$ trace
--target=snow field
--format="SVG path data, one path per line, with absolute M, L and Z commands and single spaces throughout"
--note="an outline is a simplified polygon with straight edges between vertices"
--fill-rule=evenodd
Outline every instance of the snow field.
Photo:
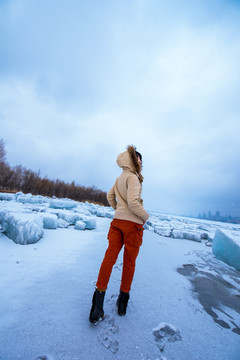
M 14 243 L 4 233 L 0 231 L 0 360 L 38 360 L 121 359 L 168 360 L 239 360 L 240 320 L 240 307 L 239 300 L 240 292 L 239 271 L 219 260 L 213 256 L 211 246 L 206 246 L 210 239 L 199 238 L 202 241 L 190 241 L 185 239 L 159 235 L 155 229 L 167 228 L 165 222 L 169 223 L 169 228 L 183 233 L 196 230 L 197 236 L 202 232 L 213 234 L 219 226 L 220 231 L 231 230 L 232 238 L 239 232 L 238 226 L 230 224 L 219 224 L 172 216 L 152 215 L 150 219 L 149 231 L 145 229 L 143 242 L 137 261 L 135 275 L 130 296 L 128 311 L 126 317 L 119 317 L 116 312 L 116 302 L 119 290 L 122 266 L 122 251 L 114 267 L 105 298 L 105 319 L 96 326 L 92 326 L 88 320 L 92 297 L 98 273 L 107 245 L 107 234 L 113 210 L 90 204 L 74 204 L 67 200 L 68 209 L 64 208 L 64 199 L 58 202 L 58 208 L 49 207 L 49 200 L 40 199 L 40 204 L 35 200 L 26 202 L 21 194 L 22 203 L 12 199 L 0 201 L 0 214 L 18 214 L 22 220 L 36 216 L 49 223 L 46 227 L 54 226 L 52 229 L 45 229 L 43 224 L 43 237 L 36 243 L 23 246 Z M 83 226 L 85 218 L 93 220 L 94 228 L 90 231 L 77 231 L 73 228 Z M 67 224 L 67 228 L 60 228 L 58 223 Z M 72 217 L 77 213 L 81 219 Z M 58 216 L 66 213 L 65 219 Z M 55 229 L 56 219 L 59 226 Z

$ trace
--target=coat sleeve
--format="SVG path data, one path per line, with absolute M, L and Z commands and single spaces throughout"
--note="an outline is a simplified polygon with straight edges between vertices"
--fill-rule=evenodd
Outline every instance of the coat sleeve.
M 149 218 L 149 215 L 145 210 L 143 206 L 141 198 L 140 199 L 141 186 L 137 176 L 130 176 L 128 180 L 127 199 L 128 206 L 131 211 L 136 215 L 140 217 L 144 222 Z
M 111 207 L 115 210 L 116 210 L 117 206 L 116 196 L 115 191 L 115 184 L 110 190 L 107 195 L 107 199 Z

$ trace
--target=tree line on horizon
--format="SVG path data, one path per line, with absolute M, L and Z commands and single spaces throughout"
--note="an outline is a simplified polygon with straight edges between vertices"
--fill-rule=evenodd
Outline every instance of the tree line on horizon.
M 87 187 L 75 184 L 75 182 L 67 183 L 58 179 L 56 180 L 51 180 L 46 177 L 41 177 L 39 172 L 35 172 L 20 165 L 12 167 L 7 163 L 5 145 L 3 139 L 0 139 L 0 190 L 14 192 L 22 191 L 24 193 L 30 193 L 34 195 L 39 195 L 52 197 L 54 196 L 60 198 L 67 198 L 82 202 L 86 201 L 95 203 L 106 206 L 109 206 L 106 196 L 107 193 L 93 186 L 91 187 Z

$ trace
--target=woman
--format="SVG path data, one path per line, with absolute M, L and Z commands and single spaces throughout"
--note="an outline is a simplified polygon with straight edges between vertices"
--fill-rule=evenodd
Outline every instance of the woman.
M 109 281 L 113 266 L 116 261 L 120 251 L 124 245 L 123 265 L 122 274 L 119 297 L 117 301 L 118 315 L 125 315 L 129 298 L 129 294 L 135 270 L 135 262 L 139 252 L 139 249 L 142 243 L 143 231 L 143 226 L 150 215 L 145 211 L 141 197 L 143 178 L 141 174 L 142 164 L 142 157 L 140 153 L 136 151 L 135 146 L 128 146 L 127 150 L 117 156 L 117 164 L 123 170 L 121 175 L 117 179 L 114 185 L 107 195 L 108 202 L 115 211 L 114 217 L 111 223 L 108 235 L 109 244 L 99 271 L 98 279 L 96 285 L 96 289 L 93 295 L 92 304 L 89 319 L 90 323 L 95 323 L 104 317 L 103 305 L 105 293 Z

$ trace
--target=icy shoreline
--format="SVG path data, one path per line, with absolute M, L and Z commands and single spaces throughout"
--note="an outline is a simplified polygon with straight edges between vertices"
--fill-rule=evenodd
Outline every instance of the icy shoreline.
M 67 199 L 50 198 L 41 196 L 34 196 L 31 194 L 24 195 L 23 193 L 9 194 L 0 193 L 0 224 L 4 233 L 16 243 L 24 245 L 36 243 L 43 237 L 43 229 L 48 229 L 67 228 L 72 225 L 74 225 L 76 230 L 91 230 L 96 228 L 96 216 L 108 217 L 112 217 L 113 211 L 109 208 L 104 208 L 100 206 L 88 203 L 82 203 Z
M 50 198 L 41 196 L 35 196 L 31 194 L 25 194 L 21 193 L 11 194 L 0 193 L 0 230 L 16 243 L 22 245 L 33 244 L 39 241 L 43 236 L 45 229 L 68 228 L 74 226 L 74 230 L 91 230 L 96 229 L 96 217 L 111 218 L 115 215 L 112 208 L 89 203 L 83 203 L 67 199 Z M 185 218 L 181 216 L 156 214 L 150 212 L 150 217 L 144 226 L 146 230 L 152 231 L 157 234 L 168 238 L 189 240 L 201 243 L 202 242 L 211 247 L 214 241 L 213 253 L 216 257 L 239 270 L 240 266 L 240 241 L 233 240 L 239 238 L 240 230 L 240 225 L 215 222 L 196 219 Z M 220 232 L 226 233 L 227 230 L 228 235 L 222 236 Z M 224 236 L 225 242 L 224 246 L 222 239 Z

